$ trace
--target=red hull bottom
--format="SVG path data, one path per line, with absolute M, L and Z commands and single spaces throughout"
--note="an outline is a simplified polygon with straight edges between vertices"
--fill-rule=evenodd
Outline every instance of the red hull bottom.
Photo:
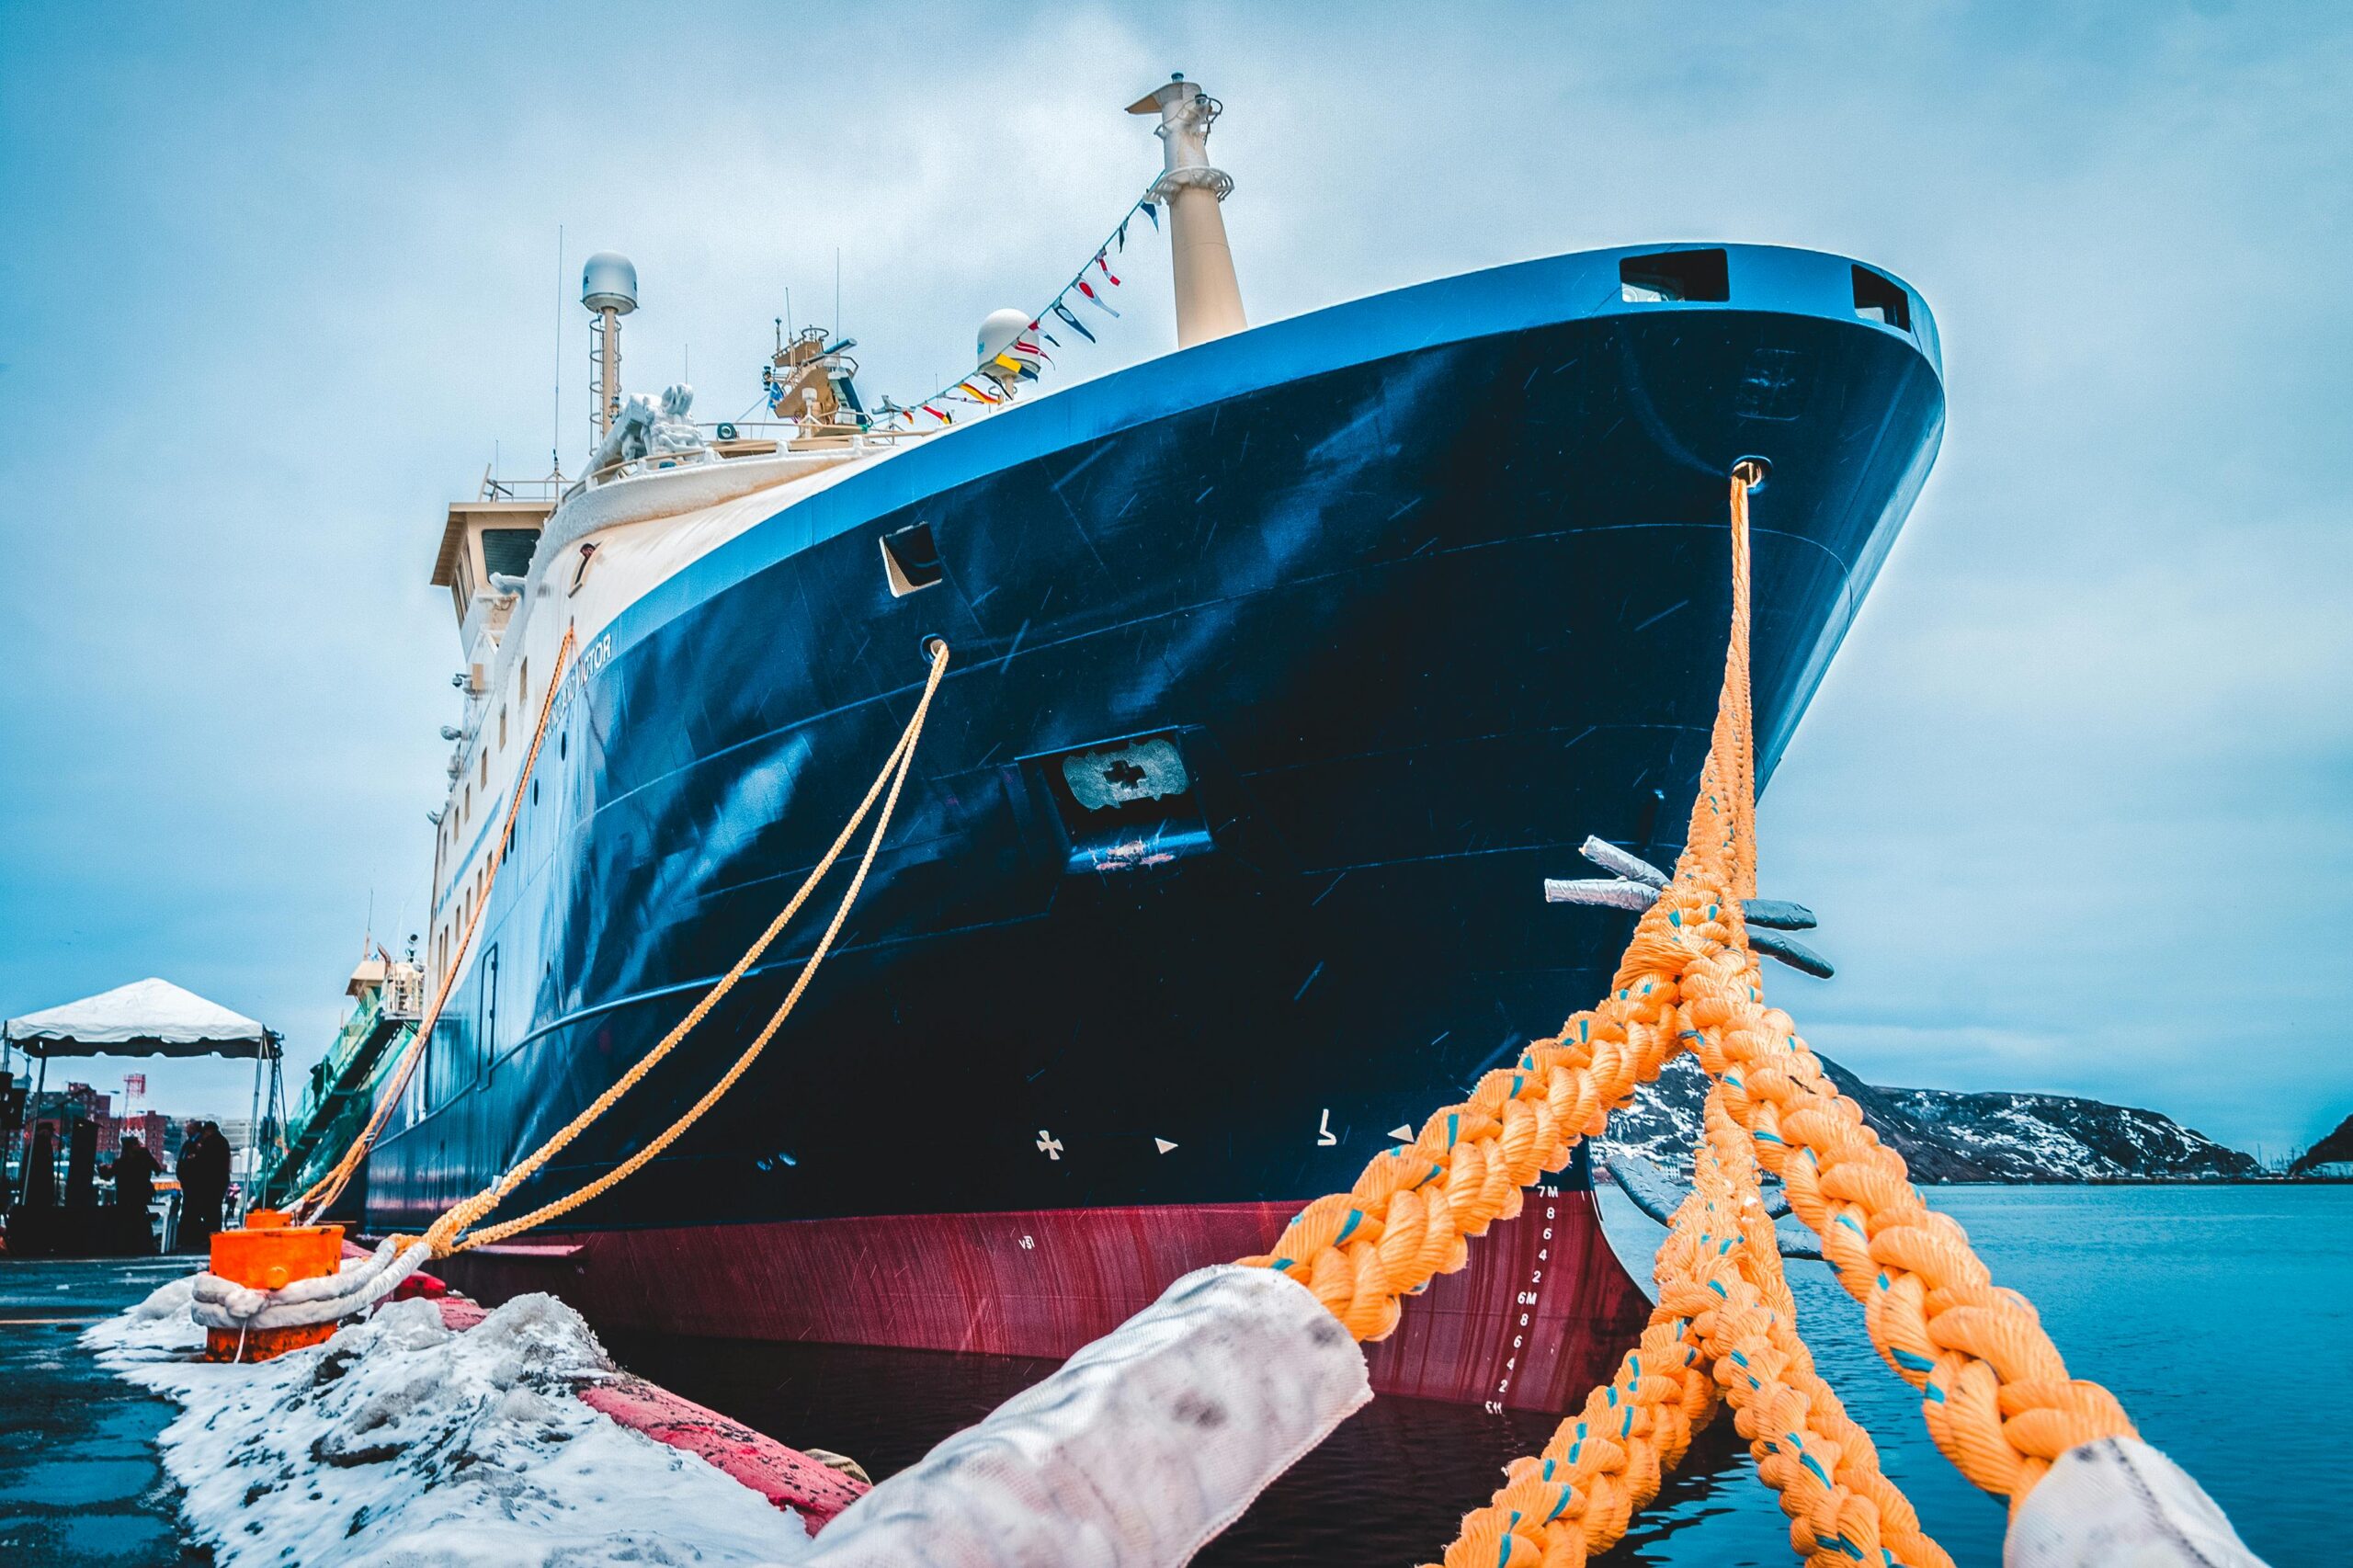
M 544 1290 L 572 1303 L 596 1328 L 682 1336 L 812 1342 L 1061 1359 L 1116 1326 L 1194 1267 L 1267 1252 L 1299 1205 L 1252 1203 L 878 1217 L 583 1233 L 543 1239 L 573 1244 L 460 1255 L 443 1268 L 454 1283 L 488 1303 Z M 1650 1308 L 1605 1241 L 1589 1191 L 1530 1189 L 1522 1213 L 1472 1244 L 1470 1265 L 1408 1301 L 1399 1330 L 1368 1351 L 1372 1385 L 1380 1393 L 1552 1412 L 1576 1404 L 1639 1335 Z

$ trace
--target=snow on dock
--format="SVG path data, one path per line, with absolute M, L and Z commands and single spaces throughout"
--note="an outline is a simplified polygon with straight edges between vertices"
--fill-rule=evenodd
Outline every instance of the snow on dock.
M 548 1295 L 519 1296 L 458 1334 L 429 1299 L 393 1302 L 323 1345 L 251 1366 L 194 1361 L 204 1336 L 188 1313 L 191 1279 L 182 1277 L 81 1337 L 108 1369 L 184 1406 L 158 1439 L 166 1473 L 185 1491 L 185 1521 L 223 1568 L 290 1562 L 425 1565 L 790 1564 L 813 1551 L 801 1520 L 698 1459 L 631 1431 L 573 1396 L 583 1387 L 614 1379 L 613 1366 L 576 1312 Z

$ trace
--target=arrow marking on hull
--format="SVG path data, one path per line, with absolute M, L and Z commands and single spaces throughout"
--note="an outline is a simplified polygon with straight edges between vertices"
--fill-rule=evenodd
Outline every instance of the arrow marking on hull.
M 1179 1147 L 1176 1143 L 1155 1136 L 1154 1140 L 1158 1152 L 1163 1155 Z

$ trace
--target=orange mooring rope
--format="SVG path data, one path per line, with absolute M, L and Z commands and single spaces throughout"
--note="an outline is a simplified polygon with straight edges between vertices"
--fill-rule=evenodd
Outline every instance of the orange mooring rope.
M 1520 1187 L 1554 1169 L 1676 1054 L 1690 1049 L 1716 1082 L 1693 1194 L 1660 1256 L 1661 1310 L 1618 1372 L 1537 1458 L 1518 1461 L 1491 1506 L 1468 1516 L 1447 1568 L 1563 1568 L 1616 1541 L 1723 1392 L 1792 1518 L 1792 1543 L 1816 1563 L 1895 1561 L 1923 1568 L 1947 1561 L 1877 1465 L 1875 1450 L 1811 1370 L 1756 1187 L 1757 1163 L 1785 1181 L 1792 1211 L 1816 1232 L 1883 1358 L 1927 1395 L 1923 1412 L 1937 1445 L 1972 1482 L 2017 1503 L 2066 1448 L 2133 1430 L 2114 1397 L 2096 1383 L 2073 1380 L 2023 1299 L 1995 1288 L 1956 1222 L 1926 1208 L 1899 1158 L 1862 1125 L 1860 1109 L 1831 1085 L 1785 1014 L 1766 1008 L 1739 903 L 1756 890 L 1747 479 L 1735 473 L 1731 488 L 1733 613 L 1719 713 L 1676 878 L 1639 921 L 1608 997 L 1428 1119 L 1415 1142 L 1375 1157 L 1350 1190 L 1310 1203 L 1257 1264 L 1297 1278 L 1360 1340 L 1384 1337 L 1399 1321 L 1401 1299 L 1466 1262 L 1468 1240 L 1520 1209 Z

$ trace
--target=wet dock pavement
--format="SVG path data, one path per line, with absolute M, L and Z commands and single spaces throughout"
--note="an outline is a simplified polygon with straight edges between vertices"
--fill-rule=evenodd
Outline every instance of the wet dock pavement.
M 155 1437 L 177 1414 L 176 1406 L 101 1369 L 76 1342 L 83 1329 L 136 1301 L 193 1266 L 193 1259 L 20 1260 L 0 1257 L 0 1562 L 67 1565 L 82 1568 L 210 1563 L 210 1551 L 181 1542 L 175 1492 L 158 1459 Z

